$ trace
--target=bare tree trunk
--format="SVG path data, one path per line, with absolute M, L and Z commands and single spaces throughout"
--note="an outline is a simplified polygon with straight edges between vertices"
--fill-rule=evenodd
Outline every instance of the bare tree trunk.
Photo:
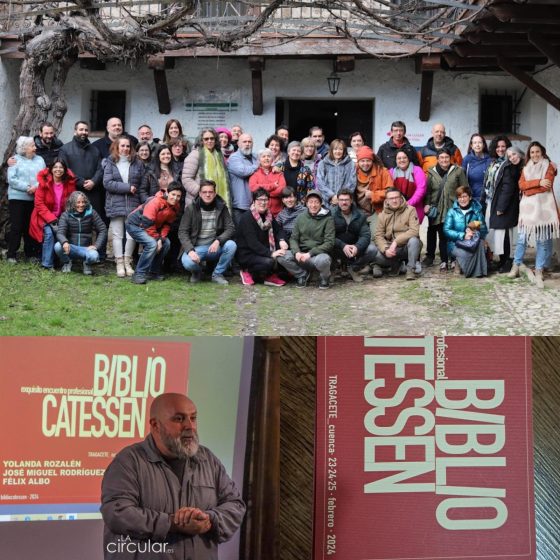
M 39 35 L 31 40 L 26 49 L 26 57 L 23 62 L 20 72 L 20 106 L 18 114 L 14 122 L 10 141 L 4 155 L 3 162 L 5 162 L 13 155 L 17 138 L 22 135 L 33 135 L 39 130 L 40 124 L 48 119 L 49 113 L 52 109 L 52 117 L 55 130 L 59 130 L 67 110 L 66 99 L 64 93 L 64 86 L 70 69 L 78 57 L 78 50 L 69 43 L 68 33 L 64 32 L 54 34 L 50 32 Z M 7 199 L 7 165 L 3 163 L 0 174 L 0 246 L 5 246 L 7 234 L 9 227 L 9 217 Z M 48 69 L 53 66 L 53 77 L 50 97 L 45 86 L 45 80 Z
M 67 105 L 64 87 L 69 71 L 78 58 L 78 51 L 75 50 L 55 62 L 53 73 L 53 78 L 51 94 L 52 106 L 52 117 L 51 121 L 57 133 L 59 132 L 65 115 L 67 111 Z

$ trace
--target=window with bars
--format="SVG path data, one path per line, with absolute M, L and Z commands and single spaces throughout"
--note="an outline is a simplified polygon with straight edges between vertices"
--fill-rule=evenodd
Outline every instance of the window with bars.
M 116 91 L 95 90 L 91 91 L 90 108 L 91 131 L 105 131 L 107 122 L 109 118 L 116 117 L 120 118 L 124 128 L 125 124 L 126 100 L 126 91 Z
M 517 134 L 519 126 L 517 119 L 517 94 L 514 92 L 483 92 L 480 97 L 480 108 L 479 129 L 482 134 Z

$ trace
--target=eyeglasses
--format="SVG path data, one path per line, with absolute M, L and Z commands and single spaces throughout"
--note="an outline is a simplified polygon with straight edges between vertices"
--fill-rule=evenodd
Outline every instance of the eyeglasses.
M 259 202 L 264 202 L 266 203 L 270 200 L 267 198 L 257 198 L 256 201 Z
M 211 136 L 213 137 L 203 137 L 202 140 L 205 141 L 215 141 L 215 137 Z

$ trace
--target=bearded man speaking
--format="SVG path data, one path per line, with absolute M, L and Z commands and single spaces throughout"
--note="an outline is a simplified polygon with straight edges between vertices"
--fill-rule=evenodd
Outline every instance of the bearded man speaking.
M 102 484 L 102 501 L 101 512 L 105 523 L 104 536 L 104 560 L 218 560 L 218 544 L 231 538 L 241 524 L 245 511 L 245 506 L 235 485 L 216 456 L 206 447 L 199 445 L 197 429 L 197 408 L 187 396 L 175 393 L 166 393 L 155 398 L 150 409 L 150 433 L 144 441 L 127 447 L 118 453 L 105 472 Z

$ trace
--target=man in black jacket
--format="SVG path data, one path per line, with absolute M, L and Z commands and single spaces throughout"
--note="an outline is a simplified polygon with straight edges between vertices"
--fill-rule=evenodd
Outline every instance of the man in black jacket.
M 129 138 L 131 146 L 135 147 L 138 143 L 138 139 L 132 135 L 126 132 L 123 132 L 123 127 L 121 119 L 117 117 L 110 117 L 107 122 L 105 136 L 95 141 L 93 144 L 99 151 L 103 158 L 109 157 L 110 147 L 113 141 L 119 137 L 122 136 Z
M 396 155 L 398 151 L 404 151 L 407 155 L 410 161 L 415 165 L 420 165 L 417 152 L 406 137 L 406 126 L 404 122 L 400 121 L 396 121 L 391 124 L 391 138 L 385 143 L 380 146 L 377 154 L 386 168 L 389 169 L 396 167 Z
M 103 171 L 101 167 L 101 155 L 97 148 L 89 142 L 89 126 L 87 122 L 83 121 L 77 121 L 74 126 L 74 137 L 69 143 L 65 144 L 60 148 L 59 156 L 74 173 L 77 179 L 77 190 L 85 192 L 92 206 L 101 217 L 105 217 L 104 203 L 105 201 L 103 183 L 102 185 Z
M 196 283 L 200 281 L 202 276 L 201 262 L 206 261 L 217 261 L 212 276 L 212 281 L 221 285 L 226 285 L 230 283 L 224 278 L 224 274 L 235 254 L 237 247 L 233 239 L 235 232 L 233 220 L 223 199 L 217 195 L 215 182 L 210 180 L 201 180 L 200 185 L 199 195 L 191 205 L 187 206 L 184 213 L 179 226 L 178 236 L 184 251 L 181 260 L 183 267 L 191 273 L 191 282 Z
M 64 144 L 55 136 L 54 126 L 49 122 L 45 122 L 41 124 L 39 134 L 34 137 L 34 141 L 37 149 L 35 153 L 43 158 L 47 166 L 50 166 L 58 157 L 60 149 Z
M 84 121 L 77 121 L 74 126 L 74 136 L 71 142 L 65 144 L 60 148 L 59 156 L 74 173 L 77 179 L 77 190 L 85 193 L 92 207 L 106 224 L 108 223 L 105 212 L 105 190 L 103 186 L 103 171 L 101 165 L 102 158 L 100 152 L 89 140 L 89 124 Z M 101 260 L 105 259 L 106 242 L 99 252 Z
M 343 188 L 338 195 L 338 205 L 331 210 L 335 224 L 335 257 L 348 266 L 348 271 L 355 282 L 361 282 L 364 277 L 358 272 L 361 268 L 375 260 L 377 249 L 371 242 L 371 234 L 366 215 L 357 208 L 353 201 L 353 192 Z

